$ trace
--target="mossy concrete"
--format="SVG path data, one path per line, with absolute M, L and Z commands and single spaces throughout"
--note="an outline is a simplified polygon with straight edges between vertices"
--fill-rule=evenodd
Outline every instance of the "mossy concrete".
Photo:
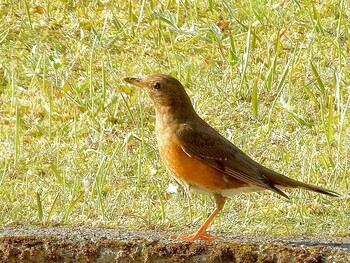
M 221 233 L 222 238 L 211 242 L 202 241 L 188 242 L 173 240 L 169 237 L 175 233 L 156 231 L 137 231 L 117 229 L 94 229 L 82 227 L 77 228 L 57 227 L 0 227 L 0 262 L 243 262 L 284 262 L 311 262 L 350 262 L 350 238 L 346 237 L 333 238 L 329 237 L 281 237 L 246 235 L 236 235 Z

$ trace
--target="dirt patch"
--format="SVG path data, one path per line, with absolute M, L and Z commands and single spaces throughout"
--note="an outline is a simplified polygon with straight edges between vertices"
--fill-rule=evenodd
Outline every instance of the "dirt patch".
M 260 262 L 276 262 L 280 263 L 299 262 L 308 262 L 312 263 L 323 262 L 350 262 L 350 238 L 304 237 L 273 237 L 246 235 L 245 236 L 221 234 L 224 238 L 211 242 L 199 241 L 191 242 L 175 241 L 168 238 L 172 233 L 156 231 L 137 231 L 114 229 L 65 228 L 53 227 L 17 227 L 0 227 L 0 262 L 239 262 L 243 263 Z

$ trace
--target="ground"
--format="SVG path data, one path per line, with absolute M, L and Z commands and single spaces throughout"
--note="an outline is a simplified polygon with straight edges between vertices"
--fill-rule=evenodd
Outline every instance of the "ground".
M 186 242 L 170 239 L 172 233 L 161 231 L 137 231 L 118 229 L 103 229 L 55 227 L 25 227 L 1 227 L 0 236 L 0 262 L 248 262 L 279 262 L 283 263 L 294 262 L 350 262 L 350 239 L 346 237 L 287 237 L 247 235 L 220 233 L 221 238 L 212 242 L 199 241 L 191 242 Z

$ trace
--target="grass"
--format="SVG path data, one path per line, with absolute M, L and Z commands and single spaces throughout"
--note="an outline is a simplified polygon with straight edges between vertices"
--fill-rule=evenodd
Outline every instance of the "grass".
M 217 231 L 270 234 L 350 235 L 350 219 L 349 192 L 350 176 L 350 78 L 349 5 L 343 0 L 320 3 L 293 1 L 278 2 L 236 1 L 234 5 L 227 1 L 167 1 L 161 4 L 156 1 L 131 1 L 1 1 L 0 9 L 0 225 L 76 225 L 193 231 L 213 209 L 213 198 L 194 194 L 187 196 L 167 174 L 158 156 L 154 131 L 154 112 L 149 100 L 143 92 L 124 83 L 121 78 L 160 72 L 173 75 L 184 83 L 199 114 L 225 136 L 257 161 L 290 177 L 323 186 L 341 193 L 340 198 L 332 198 L 300 190 L 288 191 L 291 199 L 285 200 L 270 192 L 240 195 L 231 199 L 210 228 Z

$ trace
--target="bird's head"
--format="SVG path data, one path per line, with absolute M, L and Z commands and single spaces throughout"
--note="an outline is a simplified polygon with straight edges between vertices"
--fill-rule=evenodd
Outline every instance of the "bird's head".
M 174 110 L 182 110 L 193 109 L 190 99 L 187 94 L 182 84 L 178 80 L 171 76 L 162 74 L 155 74 L 153 75 L 149 75 L 141 78 L 137 78 L 133 77 L 124 78 L 124 80 L 133 85 L 138 86 L 145 90 L 152 100 L 157 111 L 163 108 L 174 108 Z

